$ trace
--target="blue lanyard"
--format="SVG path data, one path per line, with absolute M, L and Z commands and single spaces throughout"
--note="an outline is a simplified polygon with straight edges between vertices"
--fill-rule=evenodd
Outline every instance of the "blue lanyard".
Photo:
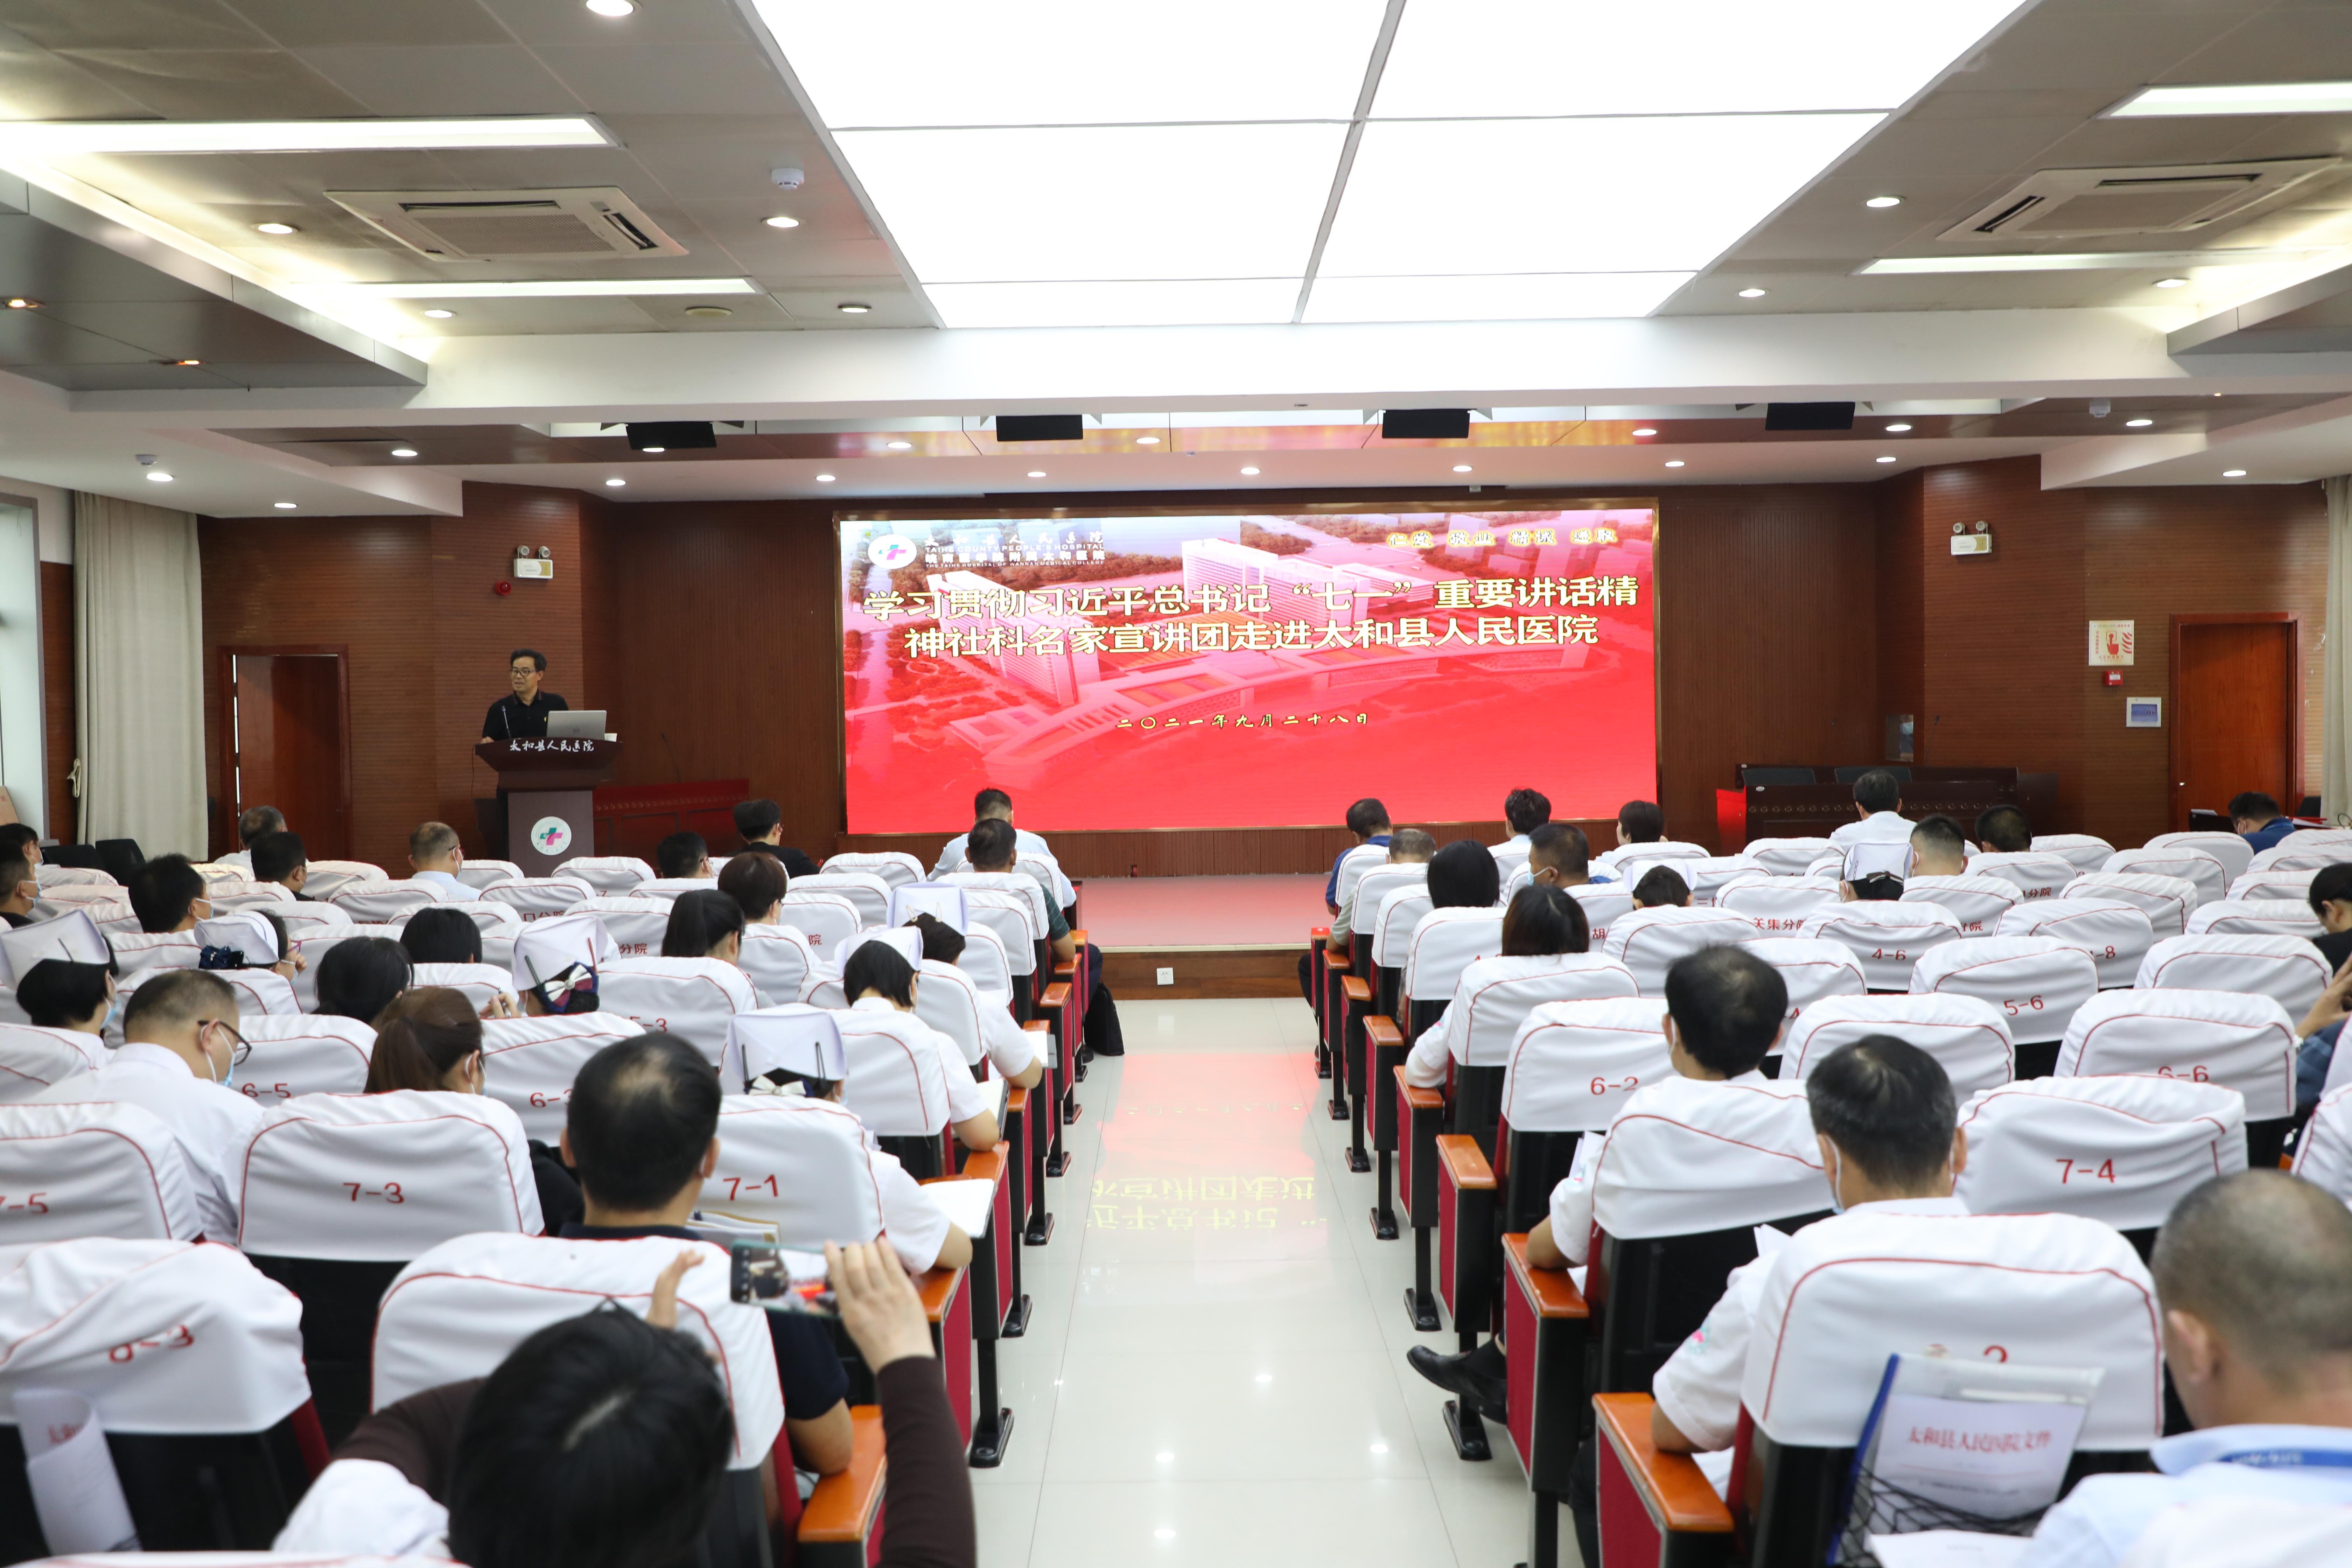
M 2290 1448 L 2245 1451 L 2221 1456 L 2217 1462 L 2237 1464 L 2259 1468 L 2316 1468 L 2352 1469 L 2352 1450 L 2313 1450 Z

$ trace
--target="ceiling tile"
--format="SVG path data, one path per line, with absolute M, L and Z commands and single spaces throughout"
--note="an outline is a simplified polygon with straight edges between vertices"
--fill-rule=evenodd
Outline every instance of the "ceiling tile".
M 84 69 L 17 34 L 0 29 L 0 79 L 6 82 L 6 110 L 10 119 L 113 119 L 143 117 L 149 112 L 138 101 Z
M 373 113 L 387 117 L 578 113 L 584 107 L 525 48 L 512 44 L 410 47 L 394 46 L 306 48 L 296 53 L 322 76 L 353 96 Z
M 660 43 L 620 47 L 545 47 L 536 50 L 541 59 L 592 111 L 601 115 L 744 114 L 794 111 L 794 105 L 785 86 L 759 51 L 747 46 Z
M 247 49 L 267 47 L 270 42 L 219 0 L 0 0 L 0 23 L 48 47 L 89 47 L 178 49 Z
M 491 44 L 511 41 L 502 27 L 474 0 L 230 0 L 241 14 L 281 46 L 291 48 L 377 45 Z
M 291 56 L 279 51 L 79 48 L 59 49 L 58 54 L 166 119 L 229 120 L 251 116 L 263 105 L 269 119 L 320 119 L 364 117 L 367 108 Z
M 722 44 L 758 51 L 760 47 L 746 22 L 729 0 L 639 0 L 639 11 L 623 18 L 606 18 L 587 11 L 581 0 L 482 0 L 483 5 L 512 37 L 531 47 L 563 46 L 631 47 L 649 44 Z

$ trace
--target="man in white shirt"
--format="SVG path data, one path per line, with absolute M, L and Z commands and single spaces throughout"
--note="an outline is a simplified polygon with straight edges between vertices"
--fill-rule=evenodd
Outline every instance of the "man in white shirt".
M 2021 1568 L 2113 1568 L 2168 1508 L 2219 1497 L 2352 1507 L 2352 1211 L 2322 1189 L 2279 1172 L 2256 1170 L 2210 1180 L 2179 1201 L 2159 1235 L 2151 1262 L 2163 1314 L 2165 1358 L 2182 1405 L 2198 1431 L 2159 1440 L 2151 1452 L 2158 1474 L 2089 1476 L 2047 1513 L 2019 1563 Z
M 1905 843 L 1912 837 L 1913 824 L 1900 815 L 1900 784 L 1892 773 L 1883 769 L 1874 769 L 1861 775 L 1853 786 L 1857 821 L 1834 829 L 1830 836 L 1832 842 L 1843 849 L 1864 842 Z
M 1043 863 L 1051 872 L 1055 906 L 1066 909 L 1075 905 L 1075 892 L 1054 858 L 1046 841 L 1039 834 L 1014 828 L 1016 854 Z M 974 822 L 999 818 L 1012 824 L 1014 813 L 1009 795 L 1001 789 L 985 788 L 974 796 Z M 969 832 L 947 841 L 930 875 L 935 879 L 953 870 L 967 858 Z
M 128 1102 L 150 1110 L 172 1128 L 184 1155 L 207 1240 L 235 1246 L 239 1229 L 239 1172 L 247 1146 L 266 1118 L 257 1104 L 234 1089 L 235 1069 L 248 1049 L 236 1026 L 237 998 L 230 987 L 211 972 L 173 969 L 147 981 L 134 991 L 124 1014 L 124 1045 L 94 1072 L 68 1079 L 33 1097 L 39 1103 Z
M 444 900 L 473 901 L 478 893 L 456 876 L 465 862 L 457 830 L 445 823 L 426 822 L 413 831 L 410 842 L 411 880 L 434 887 Z
M 242 847 L 236 851 L 217 857 L 214 863 L 226 867 L 232 867 L 249 875 L 251 868 L 250 850 L 256 840 L 265 834 L 285 830 L 287 824 L 282 813 L 273 805 L 255 805 L 242 812 L 237 820 L 237 832 Z
M 1533 789 L 1523 786 L 1513 790 L 1507 795 L 1504 805 L 1505 818 L 1513 834 L 1500 847 L 1526 849 L 1534 830 L 1550 821 L 1550 804 L 1547 796 Z

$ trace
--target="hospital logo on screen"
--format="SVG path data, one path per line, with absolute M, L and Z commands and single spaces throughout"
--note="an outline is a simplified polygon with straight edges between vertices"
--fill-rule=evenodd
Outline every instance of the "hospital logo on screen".
M 552 856 L 561 854 L 571 847 L 572 834 L 570 823 L 556 816 L 540 818 L 530 830 L 530 839 L 534 848 L 542 855 Z
M 872 541 L 867 552 L 870 563 L 887 569 L 896 569 L 913 563 L 918 553 L 916 543 L 905 536 L 893 533 Z

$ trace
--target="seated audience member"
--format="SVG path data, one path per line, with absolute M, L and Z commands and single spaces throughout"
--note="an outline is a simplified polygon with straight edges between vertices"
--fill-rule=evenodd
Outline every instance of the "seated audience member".
M 699 835 L 682 831 L 667 837 L 656 846 L 656 861 L 658 876 L 664 879 L 709 879 L 715 876 L 709 858 L 707 845 Z
M 32 1098 L 34 1103 L 130 1102 L 150 1110 L 171 1127 L 184 1152 L 206 1237 L 233 1246 L 238 1232 L 239 1167 L 245 1147 L 265 1117 L 257 1102 L 234 1090 L 236 1069 L 248 1050 L 236 1027 L 236 995 L 215 973 L 181 968 L 156 974 L 135 989 L 123 1013 L 124 1043 L 98 1070 L 61 1081 Z
M 1446 1082 L 1449 1064 L 1465 1051 L 1470 996 L 1487 984 L 1548 973 L 1558 965 L 1528 962 L 1588 952 L 1590 940 L 1589 923 L 1581 905 L 1562 890 L 1531 886 L 1518 890 L 1502 918 L 1500 955 L 1473 960 L 1464 970 L 1449 1002 L 1435 1022 L 1414 1041 L 1405 1063 L 1405 1080 L 1415 1088 L 1433 1088 Z
M 1904 840 L 1861 840 L 1845 846 L 1840 882 L 1840 898 L 1845 901 L 1898 901 L 1903 896 L 1906 878 L 1914 873 L 1914 853 L 1908 837 Z
M 1829 837 L 1841 849 L 1861 842 L 1906 842 L 1910 837 L 1914 824 L 1900 816 L 1900 784 L 1893 773 L 1884 769 L 1874 769 L 1862 774 L 1853 785 L 1857 820 L 1832 830 Z
M 2031 853 L 2032 834 L 2030 823 L 2022 811 L 2014 805 L 1996 805 L 1979 815 L 1974 825 L 1976 841 L 1984 851 L 1993 853 Z
M 479 1095 L 486 1091 L 483 1024 L 462 992 L 448 987 L 420 986 L 404 992 L 385 1007 L 376 1021 L 376 1037 L 363 1093 L 373 1094 L 404 1090 L 436 1091 Z M 549 1235 L 582 1216 L 583 1205 L 577 1182 L 552 1148 L 533 1139 L 529 1143 L 542 1215 Z
M 274 1543 L 281 1552 L 452 1558 L 483 1568 L 637 1568 L 695 1561 L 707 1534 L 735 1437 L 729 1398 L 698 1343 L 676 1331 L 677 1282 L 704 1255 L 688 1251 L 663 1271 L 644 1320 L 612 1307 L 553 1323 L 529 1337 L 486 1379 L 462 1381 L 415 1394 L 376 1412 L 354 1430 Z M 864 1243 L 825 1253 L 842 1324 L 875 1376 L 893 1508 L 877 1568 L 971 1568 L 978 1561 L 971 1490 L 961 1437 L 936 1364 L 919 1292 L 886 1248 Z
M 883 942 L 867 942 L 852 952 L 843 969 L 842 989 L 851 1013 L 894 1012 L 912 1016 L 919 980 L 914 968 L 897 949 Z M 913 1026 L 933 1045 L 946 1082 L 950 1123 L 965 1147 L 977 1152 L 993 1149 L 1002 1135 L 994 1113 L 988 1110 L 959 1047 L 949 1037 L 918 1020 L 911 1020 Z
M 1123 1035 L 1114 1001 L 1101 979 L 1102 964 L 1099 948 L 1087 944 L 1083 967 L 1095 983 L 1085 1005 L 1085 1049 L 1097 1056 L 1123 1056 Z M 1018 837 L 1009 816 L 981 819 L 968 836 L 963 856 L 976 872 L 1006 872 L 1019 865 Z M 1046 898 L 1048 945 L 1055 960 L 1066 962 L 1075 958 L 1079 951 L 1062 910 L 1052 897 Z
M 2224 1496 L 2352 1508 L 2352 1212 L 2325 1190 L 2277 1171 L 2252 1170 L 2210 1180 L 2180 1200 L 2160 1230 L 2150 1263 L 2162 1311 L 2165 1360 L 2182 1406 L 2197 1430 L 2160 1440 L 2150 1451 L 2158 1474 L 2089 1475 L 2049 1511 L 2017 1563 L 2021 1568 L 2112 1568 L 2169 1506 Z
M 992 1004 L 987 994 L 981 994 L 979 1008 L 982 1047 L 996 1073 L 1018 1088 L 1033 1088 L 1043 1079 L 1045 1061 L 1032 1035 L 1014 1023 L 1007 1006 Z M 968 944 L 964 934 L 925 912 L 908 923 L 921 934 L 924 973 L 935 964 L 960 969 L 959 961 Z
M 2282 815 L 2276 799 L 2262 792 L 2243 792 L 2231 798 L 2227 806 L 2231 830 L 2242 836 L 2256 853 L 2273 847 L 2297 829 L 2293 820 Z
M 0 857 L 19 856 L 37 869 L 43 862 L 38 831 L 24 823 L 0 824 Z
M 385 937 L 346 938 L 329 948 L 320 962 L 316 984 L 317 1015 L 351 1018 L 373 1026 L 386 1006 L 409 985 L 413 977 L 413 963 L 402 943 Z
M 1665 982 L 1664 1034 L 1676 1077 L 1639 1089 L 1618 1110 L 1621 1117 L 1638 1105 L 1647 1112 L 1666 1111 L 1711 1083 L 1764 1081 L 1759 1066 L 1781 1038 L 1788 1006 L 1786 983 L 1778 971 L 1738 947 L 1716 945 L 1687 955 L 1671 965 Z M 1559 1183 L 1550 1196 L 1549 1215 L 1530 1232 L 1526 1249 L 1528 1262 L 1538 1268 L 1564 1269 L 1586 1264 L 1592 1224 L 1591 1157 L 1580 1150 L 1577 1173 Z M 1408 1363 L 1426 1379 L 1499 1420 L 1506 1417 L 1506 1368 L 1501 1345 L 1494 1341 L 1474 1352 L 1447 1355 L 1419 1345 L 1408 1351 Z M 1588 1142 L 1606 1137 L 1588 1134 Z
M 2347 958 L 2352 958 L 2352 863 L 2339 863 L 2322 868 L 2314 874 L 2307 894 L 2308 903 L 2323 927 L 2323 934 L 2312 939 L 2334 970 L 2342 967 Z
M 31 1023 L 38 1026 L 63 1029 L 96 1036 L 101 1035 L 116 1003 L 116 963 L 83 963 L 54 958 L 42 960 L 18 977 L 15 998 Z
M 1392 831 L 1385 865 L 1429 863 L 1435 851 L 1434 838 L 1423 830 L 1407 828 Z M 1352 888 L 1339 910 L 1334 917 L 1327 944 L 1334 952 L 1344 953 L 1348 951 L 1358 910 Z M 1378 913 L 1374 911 L 1364 911 L 1368 918 Z
M 144 933 L 162 933 L 192 931 L 198 921 L 212 918 L 211 903 L 205 894 L 205 881 L 184 855 L 170 854 L 148 860 L 131 876 L 127 889 L 128 899 Z
M 1433 910 L 1453 908 L 1492 909 L 1499 900 L 1499 870 L 1488 847 L 1474 839 L 1458 839 L 1444 846 L 1431 858 L 1427 883 Z
M 650 1033 L 610 1045 L 590 1058 L 574 1081 L 561 1146 L 563 1159 L 577 1174 L 584 1208 L 583 1219 L 562 1226 L 561 1236 L 584 1239 L 621 1239 L 651 1236 L 694 1239 L 688 1226 L 719 1152 L 717 1131 L 721 1095 L 718 1079 L 702 1051 L 668 1034 Z M 849 1463 L 852 1438 L 845 1374 L 824 1321 L 804 1314 L 769 1314 L 793 1459 L 802 1468 L 835 1474 Z
M 771 925 L 779 923 L 781 906 L 788 884 L 785 868 L 778 856 L 754 851 L 731 857 L 717 877 L 716 889 L 734 900 L 747 923 Z
M 735 899 L 715 889 L 689 890 L 673 901 L 659 956 L 667 958 L 707 958 L 739 963 L 746 916 Z
M 794 877 L 818 874 L 819 867 L 799 849 L 782 844 L 781 808 L 774 800 L 762 799 L 740 803 L 731 809 L 735 825 L 743 849 L 765 849 L 778 858 L 789 875 Z
M 239 815 L 236 824 L 241 849 L 216 857 L 215 864 L 239 868 L 254 880 L 269 879 L 253 876 L 251 850 L 259 839 L 266 835 L 285 830 L 287 824 L 282 813 L 272 805 L 256 805 L 248 808 Z
M 404 927 L 398 942 L 414 964 L 481 963 L 483 952 L 480 931 L 471 917 L 460 910 L 427 906 L 413 914 Z
M 1582 831 L 1570 823 L 1546 823 L 1528 834 L 1528 870 L 1533 885 L 1562 889 L 1609 881 L 1611 878 L 1592 876 L 1589 842 Z
M 37 879 L 32 864 L 19 855 L 0 853 L 0 917 L 10 929 L 35 923 L 32 910 L 39 895 Z
M 1512 830 L 1512 837 L 1505 841 L 1505 847 L 1526 847 L 1533 832 L 1550 821 L 1550 804 L 1548 797 L 1530 788 L 1521 787 L 1509 792 L 1504 803 L 1504 814 L 1507 824 Z
M 2347 1017 L 2352 1016 L 2352 959 L 2339 964 L 2297 1027 L 2298 1045 L 2295 1071 L 2297 1116 L 2306 1115 L 2322 1096 Z
M 248 865 L 249 879 L 256 883 L 271 882 L 285 886 L 299 901 L 313 901 L 302 890 L 307 881 L 307 851 L 302 838 L 290 831 L 265 833 L 252 842 Z
M 429 822 L 420 825 L 411 835 L 409 857 L 413 881 L 432 884 L 441 889 L 441 897 L 455 901 L 472 901 L 478 896 L 476 890 L 461 881 L 456 874 L 463 866 L 464 857 L 457 831 L 446 824 Z
M 1664 865 L 1656 865 L 1650 868 L 1637 881 L 1630 895 L 1634 909 L 1660 907 L 1688 907 L 1691 896 L 1688 884 L 1678 872 Z
M 296 952 L 282 918 L 264 909 L 240 909 L 200 922 L 193 929 L 199 943 L 199 968 L 214 970 L 267 968 L 290 980 L 308 965 Z
M 981 790 L 974 796 L 973 810 L 974 822 L 997 820 L 1012 826 L 1014 813 L 1011 797 L 1003 790 L 992 787 Z M 951 839 L 944 846 L 930 875 L 935 879 L 955 869 L 959 862 L 971 858 L 968 846 L 969 833 Z M 1037 834 L 1015 828 L 1016 847 L 1022 852 L 1048 861 L 1054 858 L 1046 841 Z M 974 858 L 973 868 L 980 868 Z
M 1912 855 L 1912 875 L 1916 877 L 1942 877 L 1968 875 L 1967 842 L 1958 823 L 1948 816 L 1937 814 L 1924 817 L 1913 826 L 1909 837 Z
M 1636 800 L 1622 805 L 1615 819 L 1616 847 L 1606 858 L 1613 858 L 1620 851 L 1664 840 L 1665 828 L 1663 809 L 1655 803 Z
M 1366 797 L 1354 802 L 1346 812 L 1345 825 L 1357 842 L 1336 857 L 1327 879 L 1325 896 L 1328 914 L 1336 921 L 1344 913 L 1339 884 L 1339 868 L 1355 848 L 1370 843 L 1392 847 L 1392 831 L 1385 806 L 1377 799 Z M 1301 954 L 1297 970 L 1302 996 L 1312 1005 L 1315 996 L 1312 952 Z M 1338 927 L 1334 926 L 1329 945 L 1339 948 Z
M 526 1016 L 571 1016 L 598 1012 L 600 1005 L 597 973 L 599 963 L 611 951 L 611 938 L 596 917 L 592 914 L 545 919 L 527 926 L 514 942 L 513 975 Z

